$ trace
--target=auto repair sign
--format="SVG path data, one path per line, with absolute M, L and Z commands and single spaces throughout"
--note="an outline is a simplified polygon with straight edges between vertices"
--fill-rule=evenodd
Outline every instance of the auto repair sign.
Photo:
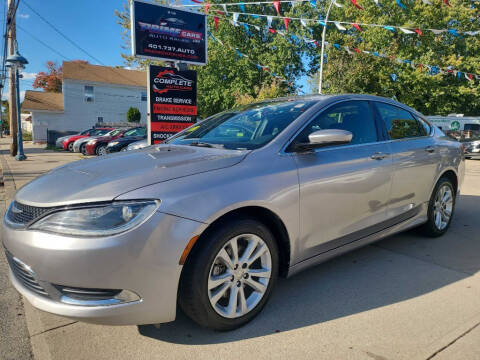
M 190 70 L 180 71 L 174 68 L 163 67 L 151 65 L 149 68 L 149 96 L 150 118 L 149 126 L 150 132 L 150 143 L 153 144 L 159 143 L 182 130 L 194 124 L 197 116 L 196 89 L 197 76 L 196 71 Z
M 206 18 L 205 14 L 197 13 L 135 0 L 131 2 L 131 12 L 132 52 L 134 56 L 156 60 L 177 61 L 199 65 L 206 65 L 207 57 L 206 24 Z

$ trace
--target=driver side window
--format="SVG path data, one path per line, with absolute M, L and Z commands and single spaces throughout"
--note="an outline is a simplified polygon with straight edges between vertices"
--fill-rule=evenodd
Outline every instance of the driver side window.
M 350 144 L 359 144 L 376 142 L 378 139 L 376 126 L 370 106 L 367 101 L 347 101 L 332 106 L 322 112 L 313 120 L 306 127 L 299 135 L 294 143 L 309 143 L 308 136 L 312 133 L 319 130 L 334 129 L 338 129 L 350 131 L 353 136 Z

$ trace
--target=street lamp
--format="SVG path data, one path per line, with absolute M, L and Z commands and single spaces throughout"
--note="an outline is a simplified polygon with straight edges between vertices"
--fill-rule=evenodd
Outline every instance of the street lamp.
M 19 70 L 21 70 L 29 63 L 26 59 L 18 53 L 18 49 L 16 47 L 14 54 L 8 56 L 6 60 L 5 59 L 6 66 L 12 68 L 15 72 L 16 96 L 16 101 L 17 125 L 17 154 L 14 158 L 18 161 L 21 161 L 27 158 L 23 151 L 22 129 L 21 126 L 20 101 L 19 80 Z

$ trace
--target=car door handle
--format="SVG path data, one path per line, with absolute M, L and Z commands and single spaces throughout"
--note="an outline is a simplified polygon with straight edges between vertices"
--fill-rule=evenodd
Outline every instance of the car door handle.
M 371 155 L 371 159 L 378 160 L 382 160 L 388 156 L 388 154 L 380 152 L 377 152 Z
M 430 152 L 428 153 L 432 153 L 435 152 L 435 148 L 432 146 L 427 146 L 425 149 L 425 151 Z

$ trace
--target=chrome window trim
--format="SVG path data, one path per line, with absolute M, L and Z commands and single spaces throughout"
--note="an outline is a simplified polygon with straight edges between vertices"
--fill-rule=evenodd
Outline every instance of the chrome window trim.
M 287 152 L 286 150 L 294 140 L 303 130 L 308 124 L 312 121 L 322 112 L 327 110 L 331 107 L 343 102 L 360 101 L 365 101 L 369 102 L 374 101 L 368 98 L 358 98 L 352 99 L 346 98 L 348 99 L 340 99 L 329 104 L 321 108 L 318 112 L 311 116 L 290 138 L 282 147 L 278 154 L 285 156 L 293 156 L 298 154 L 295 152 Z M 335 145 L 318 148 L 311 151 L 313 152 L 326 151 L 326 150 L 342 148 L 340 149 L 376 144 L 386 143 L 390 140 L 379 140 L 375 142 L 357 144 Z M 377 127 L 375 118 L 372 119 Z M 372 115 L 376 116 L 374 113 Z

